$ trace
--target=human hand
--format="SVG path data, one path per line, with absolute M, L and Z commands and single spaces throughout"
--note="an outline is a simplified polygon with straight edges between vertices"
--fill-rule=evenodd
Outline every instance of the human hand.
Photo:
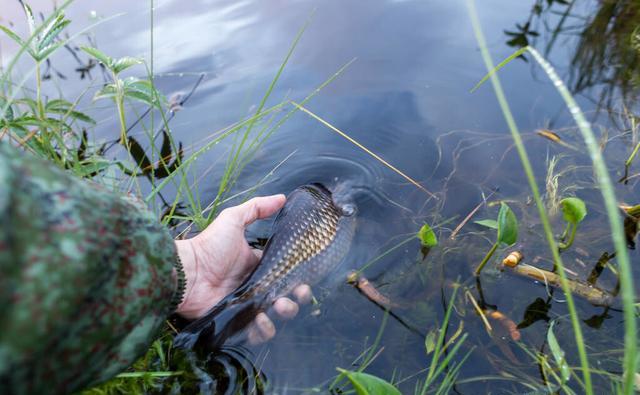
M 258 219 L 263 219 L 275 214 L 284 204 L 286 199 L 284 194 L 254 198 L 240 205 L 223 210 L 213 222 L 202 232 L 193 238 L 185 240 L 176 240 L 176 247 L 184 269 L 186 280 L 185 295 L 176 312 L 189 319 L 200 317 L 227 295 L 237 288 L 252 271 L 260 260 L 261 251 L 253 249 L 249 246 L 244 236 L 245 228 Z M 271 339 L 275 334 L 275 325 L 265 313 L 259 313 L 255 320 L 255 325 L 249 328 L 248 336 L 251 343 L 258 343 Z M 279 316 L 286 319 L 293 318 L 299 310 L 298 304 L 283 296 L 274 303 L 273 308 Z M 293 295 L 299 303 L 307 303 L 311 298 L 311 288 L 306 285 L 302 285 L 294 290 Z

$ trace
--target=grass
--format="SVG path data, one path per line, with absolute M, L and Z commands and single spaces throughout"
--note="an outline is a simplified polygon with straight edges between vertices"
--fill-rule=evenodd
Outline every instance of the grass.
M 167 101 L 154 85 L 153 42 L 153 0 L 151 4 L 151 61 L 128 57 L 116 59 L 92 46 L 81 48 L 87 55 L 104 65 L 111 80 L 95 93 L 94 100 L 111 100 L 119 127 L 119 138 L 112 143 L 99 143 L 90 139 L 87 131 L 98 124 L 86 113 L 77 109 L 82 97 L 69 101 L 64 98 L 50 99 L 43 93 L 41 67 L 53 54 L 105 19 L 67 38 L 62 35 L 70 22 L 62 12 L 74 2 L 66 0 L 38 26 L 28 5 L 23 5 L 30 30 L 29 36 L 23 39 L 4 26 L 2 31 L 19 45 L 19 49 L 0 76 L 0 136 L 80 177 L 111 184 L 117 190 L 128 191 L 132 190 L 154 208 L 160 200 L 166 208 L 162 220 L 166 225 L 177 219 L 203 229 L 215 218 L 219 206 L 233 198 L 242 199 L 250 195 L 262 182 L 245 191 L 235 192 L 234 188 L 245 167 L 268 138 L 299 109 L 285 101 L 269 104 L 278 81 L 311 19 L 301 28 L 253 114 L 224 129 L 211 133 L 203 143 L 184 148 L 174 141 L 169 122 Z M 90 391 L 91 393 L 138 392 L 145 391 L 159 379 L 181 376 L 182 372 L 168 371 L 171 331 L 167 329 L 145 356 L 134 365 L 131 370 Z M 215 199 L 211 202 L 202 202 L 198 182 L 191 184 L 190 168 L 207 152 L 224 140 L 238 138 L 224 164 L 223 175 Z M 299 102 L 306 103 L 345 71 L 352 62 L 348 62 Z M 30 55 L 35 66 L 21 78 L 13 73 L 24 54 Z M 130 69 L 138 73 L 144 70 L 144 78 L 122 78 L 120 73 Z M 19 95 L 31 92 L 25 87 L 35 74 L 34 97 Z M 148 370 L 154 360 L 163 360 L 161 370 Z M 137 125 L 144 131 L 135 137 L 129 133 L 133 125 Z M 149 109 L 135 119 L 128 119 L 142 107 Z M 170 185 L 175 192 L 169 201 L 164 195 Z M 116 159 L 107 159 L 107 152 L 115 151 Z M 161 118 L 160 126 L 155 123 L 157 115 Z M 161 147 L 156 140 L 160 135 L 162 139 Z M 148 122 L 143 118 L 149 113 Z M 289 105 L 288 111 L 281 113 Z
M 590 369 L 582 330 L 562 261 L 536 181 L 532 167 L 496 72 L 518 56 L 528 51 L 540 65 L 552 81 L 567 105 L 571 114 L 575 120 L 585 142 L 595 170 L 599 187 L 602 193 L 613 239 L 620 267 L 620 279 L 624 310 L 625 336 L 625 352 L 623 364 L 623 394 L 630 394 L 634 392 L 633 382 L 637 360 L 637 337 L 635 316 L 633 279 L 624 237 L 624 232 L 618 211 L 612 182 L 590 125 L 568 90 L 551 65 L 533 47 L 524 47 L 496 66 L 492 63 L 478 19 L 473 0 L 468 1 L 473 27 L 488 73 L 474 89 L 487 79 L 490 78 L 499 103 L 517 149 L 529 183 L 544 229 L 547 242 L 560 275 L 563 290 L 567 299 L 567 305 L 580 358 L 584 389 L 587 394 L 593 394 L 593 388 Z
M 203 229 L 215 218 L 221 206 L 233 200 L 251 196 L 274 171 L 268 171 L 259 183 L 237 192 L 237 186 L 247 165 L 273 134 L 297 111 L 302 111 L 371 156 L 425 193 L 428 198 L 439 199 L 435 194 L 372 151 L 305 107 L 310 100 L 345 71 L 354 61 L 349 61 L 301 100 L 273 100 L 274 90 L 310 22 L 306 21 L 293 40 L 254 112 L 223 129 L 213 132 L 204 140 L 189 147 L 183 147 L 173 139 L 167 101 L 154 85 L 154 2 L 150 1 L 150 60 L 122 57 L 115 59 L 93 47 L 84 48 L 87 55 L 107 66 L 111 80 L 94 98 L 112 100 L 114 117 L 118 121 L 119 137 L 109 144 L 102 144 L 88 137 L 97 122 L 78 108 L 84 94 L 74 99 L 45 97 L 42 86 L 41 65 L 54 53 L 105 19 L 65 39 L 61 34 L 70 23 L 62 13 L 74 0 L 66 0 L 38 26 L 25 8 L 31 32 L 26 38 L 14 37 L 20 48 L 0 77 L 0 136 L 80 177 L 113 184 L 115 188 L 127 191 L 133 190 L 160 214 L 159 202 L 163 204 L 162 222 L 171 226 L 176 220 L 179 237 L 189 233 L 193 227 Z M 477 89 L 490 79 L 526 174 L 535 202 L 548 246 L 561 279 L 580 363 L 580 366 L 568 366 L 552 331 L 548 343 L 556 343 L 551 355 L 527 350 L 528 354 L 554 383 L 548 390 L 562 389 L 570 394 L 565 368 L 587 394 L 594 394 L 592 374 L 606 377 L 617 392 L 631 395 L 637 358 L 637 333 L 633 278 L 612 183 L 590 125 L 555 71 L 533 47 L 523 47 L 495 67 L 487 49 L 473 3 L 469 1 L 471 19 L 488 73 L 472 90 Z M 548 209 L 559 204 L 558 179 L 565 171 L 555 171 L 557 158 L 550 159 L 546 181 L 546 206 L 537 185 L 536 177 L 498 77 L 498 71 L 514 59 L 528 53 L 533 57 L 549 77 L 566 103 L 584 139 L 596 172 L 616 250 L 624 311 L 625 341 L 622 379 L 591 366 L 582 327 L 549 219 Z M 443 322 L 426 347 L 431 358 L 424 370 L 403 379 L 396 379 L 391 375 L 390 381 L 399 386 L 410 379 L 418 379 L 415 394 L 448 393 L 456 383 L 461 367 L 472 351 L 460 352 L 467 342 L 467 334 L 460 331 L 447 339 L 456 294 L 455 290 L 447 306 Z M 171 351 L 171 330 L 168 326 L 145 355 L 134 366 L 111 381 L 88 391 L 97 394 L 149 391 L 166 380 L 192 380 L 183 361 Z M 191 167 L 221 142 L 235 138 L 223 164 L 221 180 L 213 200 L 203 201 L 200 180 L 192 174 Z M 382 350 L 379 346 L 387 318 L 386 314 L 376 340 L 354 363 L 358 365 L 356 372 L 364 373 Z M 349 391 L 344 372 L 321 386 L 335 392 Z M 361 267 L 359 273 L 415 239 L 414 234 Z M 32 58 L 34 66 L 23 75 L 16 75 L 17 62 L 26 54 Z M 145 78 L 133 79 L 122 78 L 121 73 L 130 68 L 142 74 Z M 143 130 L 143 134 L 133 135 L 130 129 L 137 124 Z M 636 146 L 626 164 L 630 165 L 640 145 Z M 25 89 L 29 81 L 34 81 L 35 89 Z M 471 383 L 474 379 L 465 378 L 457 383 Z M 508 378 L 489 377 L 489 380 L 512 380 Z M 114 150 L 116 159 L 107 158 Z M 532 389 L 536 383 L 526 383 Z

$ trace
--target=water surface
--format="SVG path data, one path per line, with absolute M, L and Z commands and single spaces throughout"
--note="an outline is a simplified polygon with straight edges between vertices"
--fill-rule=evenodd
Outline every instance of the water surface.
M 275 104 L 284 99 L 301 100 L 348 62 L 354 62 L 305 106 L 403 171 L 439 197 L 434 199 L 308 115 L 298 112 L 275 132 L 240 176 L 236 192 L 260 183 L 266 174 L 278 167 L 258 194 L 285 193 L 306 182 L 348 183 L 357 187 L 360 223 L 358 235 L 343 271 L 314 291 L 321 304 L 304 307 L 295 321 L 279 324 L 276 340 L 254 349 L 246 357 L 264 374 L 273 393 L 304 393 L 315 387 L 324 391 L 339 367 L 356 369 L 358 357 L 373 346 L 380 351 L 366 371 L 387 379 L 395 378 L 403 392 L 412 392 L 429 363 L 423 340 L 343 281 L 347 268 L 357 268 L 413 235 L 425 221 L 436 226 L 441 243 L 423 259 L 418 240 L 407 242 L 369 267 L 363 274 L 392 299 L 404 301 L 409 307 L 394 312 L 422 334 L 439 327 L 455 281 L 463 283 L 476 298 L 481 298 L 471 272 L 491 245 L 494 233 L 471 222 L 452 240 L 448 239 L 455 227 L 492 191 L 497 191 L 490 200 L 504 199 L 512 205 L 521 222 L 519 246 L 532 264 L 549 269 L 550 257 L 524 175 L 490 84 L 468 92 L 485 73 L 464 1 L 201 1 L 157 1 L 154 16 L 153 65 L 158 88 L 167 95 L 189 92 L 203 76 L 193 95 L 170 123 L 175 139 L 196 149 L 209 135 L 254 112 L 302 25 L 309 23 L 267 104 Z M 633 86 L 608 61 L 616 60 L 634 75 L 633 53 L 622 52 L 614 34 L 602 40 L 582 38 L 595 13 L 611 6 L 623 8 L 631 2 L 577 2 L 569 7 L 559 2 L 489 0 L 478 2 L 480 17 L 494 60 L 506 58 L 525 39 L 543 51 L 576 94 L 576 98 L 597 128 L 611 140 L 605 151 L 613 178 L 618 179 L 632 138 L 623 135 L 625 118 L 611 113 L 635 104 Z M 462 321 L 468 337 L 458 358 L 471 351 L 458 376 L 457 393 L 511 393 L 529 390 L 521 383 L 540 384 L 539 369 L 521 347 L 543 351 L 549 321 L 557 320 L 556 333 L 571 365 L 579 365 L 562 293 L 496 269 L 492 263 L 482 276 L 484 302 L 522 325 L 519 345 L 505 333 L 490 337 L 472 307 L 460 297 L 449 331 L 452 335 Z M 558 179 L 561 193 L 577 195 L 587 201 L 589 216 L 575 247 L 563 255 L 566 264 L 579 278 L 585 278 L 603 251 L 614 251 L 587 157 L 567 111 L 555 89 L 531 58 L 514 60 L 500 74 L 514 117 L 523 134 L 540 185 L 543 189 L 549 159 L 559 156 L 558 168 L 568 170 Z M 92 11 L 100 18 L 124 13 L 96 27 L 80 44 L 90 40 L 107 54 L 150 57 L 150 14 L 147 2 L 112 1 L 103 3 L 77 2 L 67 10 L 76 30 L 89 22 Z M 621 313 L 577 301 L 593 365 L 617 375 L 623 334 Z M 202 156 L 193 170 L 208 201 L 214 198 L 232 138 Z M 78 62 L 66 52 L 54 56 L 52 65 L 68 79 L 53 78 L 47 88 L 82 91 L 87 85 L 74 70 Z M 117 121 L 105 102 L 91 110 L 99 121 L 96 138 L 109 139 L 115 137 Z M 568 149 L 534 135 L 541 128 L 554 130 L 578 150 Z M 3 21 L 22 21 L 17 2 L 2 0 Z M 618 199 L 637 204 L 637 182 L 618 186 Z M 495 217 L 498 209 L 483 205 L 473 219 Z M 250 237 L 266 237 L 269 225 L 259 224 L 249 231 Z M 605 272 L 599 286 L 614 289 L 615 277 Z M 16 50 L 2 37 L 4 62 Z M 589 55 L 602 50 L 608 48 L 602 62 L 589 62 Z M 49 11 L 52 4 L 44 0 L 35 2 L 38 10 Z M 98 69 L 92 75 L 96 88 L 104 81 Z M 563 228 L 560 214 L 553 220 L 558 233 Z

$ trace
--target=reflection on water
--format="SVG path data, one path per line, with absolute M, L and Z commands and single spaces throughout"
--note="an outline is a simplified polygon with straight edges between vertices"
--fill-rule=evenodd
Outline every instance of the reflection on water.
M 271 170 L 276 169 L 257 193 L 288 192 L 308 182 L 349 183 L 359 208 L 359 231 L 345 269 L 313 290 L 318 303 L 301 309 L 298 319 L 278 323 L 278 335 L 274 342 L 247 350 L 232 347 L 222 354 L 201 356 L 180 368 L 192 371 L 181 389 L 238 392 L 308 393 L 325 390 L 336 374 L 336 367 L 357 369 L 361 354 L 375 350 L 366 371 L 388 379 L 394 377 L 404 392 L 412 393 L 430 360 L 422 334 L 438 329 L 455 284 L 462 285 L 482 308 L 502 314 L 500 323 L 511 322 L 514 328 L 489 334 L 466 297 L 455 299 L 455 317 L 446 334 L 453 336 L 459 328 L 469 334 L 462 351 L 473 350 L 461 369 L 455 389 L 462 394 L 522 392 L 545 382 L 527 351 L 544 350 L 549 322 L 558 320 L 554 330 L 572 366 L 578 362 L 562 292 L 490 267 L 477 284 L 471 273 L 493 241 L 494 235 L 472 221 L 495 217 L 496 208 L 485 203 L 505 198 L 516 213 L 521 225 L 519 244 L 527 262 L 548 270 L 552 266 L 526 181 L 489 83 L 473 94 L 467 92 L 485 72 L 470 28 L 464 2 L 368 1 L 283 2 L 202 0 L 189 2 L 159 0 L 154 17 L 154 64 L 157 87 L 176 102 L 170 121 L 173 134 L 187 152 L 198 148 L 211 135 L 254 111 L 303 21 L 313 13 L 312 19 L 273 93 L 274 100 L 303 98 L 351 59 L 357 60 L 306 106 L 435 193 L 435 200 L 336 134 L 303 113 L 294 114 L 260 149 L 239 180 L 236 193 L 260 183 Z M 603 107 L 616 112 L 622 102 L 633 115 L 639 79 L 637 36 L 640 7 L 638 1 L 490 0 L 479 11 L 495 60 L 507 57 L 515 47 L 531 44 L 542 50 L 567 80 L 588 115 Z M 509 100 L 549 204 L 570 193 L 585 199 L 590 212 L 573 247 L 562 255 L 570 271 L 586 280 L 612 245 L 588 158 L 555 89 L 531 62 L 516 61 L 501 71 Z M 69 9 L 70 18 L 81 24 L 93 8 L 99 16 L 127 13 L 81 37 L 78 44 L 92 43 L 110 54 L 149 56 L 148 3 L 120 1 L 106 3 L 78 2 Z M 577 302 L 591 356 L 600 369 L 618 374 L 622 332 L 620 311 Z M 54 92 L 54 81 L 81 92 L 88 78 L 100 86 L 103 70 L 72 46 L 65 55 L 56 55 L 44 73 L 51 76 L 48 87 Z M 191 170 L 213 200 L 232 139 L 204 154 Z M 619 173 L 634 136 L 602 119 L 603 145 L 612 173 Z M 378 290 L 400 305 L 385 322 L 385 312 L 344 281 L 347 271 L 369 264 L 363 274 Z M 424 255 L 417 240 L 410 239 L 425 221 L 435 228 L 441 244 Z M 96 134 L 108 142 L 115 138 L 111 110 L 94 107 L 99 124 Z M 621 200 L 636 204 L 640 192 L 634 175 L 615 192 Z M 601 289 L 616 290 L 618 278 L 609 270 L 602 270 L 594 281 Z M 533 133 L 540 128 L 550 128 L 578 151 L 550 142 Z M 249 229 L 251 239 L 268 236 L 267 222 Z M 129 135 L 142 142 L 145 130 L 136 124 Z M 3 61 L 15 50 L 1 37 Z M 19 14 L 9 6 L 3 20 L 18 20 Z M 474 215 L 459 232 L 455 229 L 472 211 Z M 607 382 L 596 378 L 598 389 L 609 388 Z M 555 216 L 553 225 L 561 232 L 561 217 Z M 41 0 L 39 9 L 48 9 L 50 2 Z M 181 154 L 179 145 L 171 151 L 174 158 Z M 131 121 L 144 114 L 127 114 Z M 512 340 L 515 327 L 521 340 Z
M 640 85 L 640 70 L 637 66 L 640 59 L 640 3 L 633 0 L 607 0 L 585 7 L 580 2 L 561 0 L 535 0 L 526 22 L 516 23 L 514 29 L 504 31 L 508 38 L 507 45 L 518 48 L 531 44 L 535 46 L 539 43 L 544 46 L 545 55 L 549 56 L 554 50 L 567 51 L 567 41 L 572 36 L 577 37 L 577 43 L 569 46 L 571 56 L 569 76 L 569 85 L 574 94 L 592 95 L 600 108 L 609 109 L 620 100 L 629 108 L 637 104 L 638 89 Z M 559 14 L 560 18 L 548 18 L 551 13 Z M 544 41 L 538 38 L 544 33 Z

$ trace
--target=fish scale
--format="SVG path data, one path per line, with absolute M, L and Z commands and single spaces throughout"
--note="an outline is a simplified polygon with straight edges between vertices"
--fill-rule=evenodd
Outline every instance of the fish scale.
M 252 274 L 234 291 L 217 304 L 203 317 L 188 325 L 173 341 L 176 347 L 190 348 L 197 344 L 212 349 L 219 348 L 231 337 L 241 332 L 259 312 L 267 310 L 276 299 L 286 295 L 301 284 L 314 285 L 338 266 L 348 252 L 355 230 L 355 208 L 352 204 L 337 206 L 334 202 L 331 192 L 321 184 L 310 184 L 298 188 L 289 195 L 285 205 L 274 222 L 273 233 L 266 246 L 261 261 Z

